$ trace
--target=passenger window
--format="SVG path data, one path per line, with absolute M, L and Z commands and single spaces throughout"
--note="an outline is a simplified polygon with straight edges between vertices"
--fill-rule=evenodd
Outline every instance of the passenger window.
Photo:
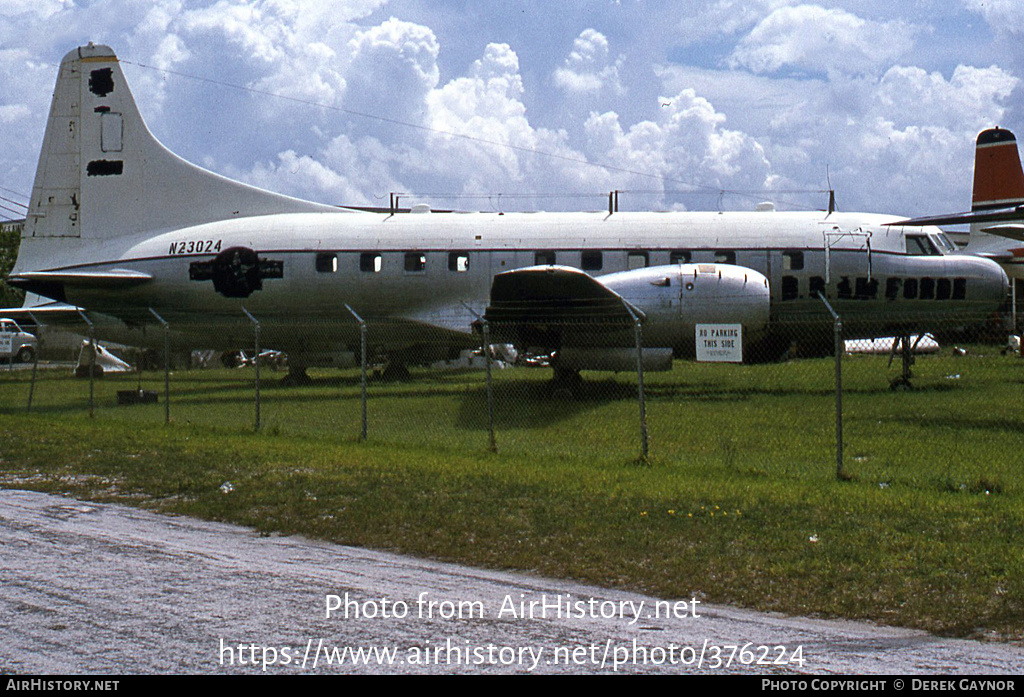
M 316 256 L 315 267 L 317 272 L 322 273 L 337 273 L 338 265 L 337 255 L 333 253 L 318 253 Z
M 382 258 L 380 253 L 360 253 L 360 272 L 380 273 L 382 266 Z
M 798 278 L 794 276 L 782 276 L 782 300 L 784 301 L 797 299 L 799 295 L 799 287 Z
M 691 251 L 678 250 L 670 252 L 670 264 L 683 264 L 690 263 L 691 259 Z
M 584 271 L 593 271 L 602 270 L 603 264 L 602 251 L 587 250 L 582 252 L 581 266 Z
M 886 284 L 886 299 L 890 301 L 895 301 L 898 297 L 901 289 L 902 283 L 901 279 L 897 278 L 888 278 Z
M 953 284 L 952 300 L 962 300 L 966 298 L 966 278 L 955 278 Z
M 939 278 L 937 284 L 936 300 L 948 300 L 951 296 L 952 285 L 950 280 L 946 278 Z
M 783 269 L 789 271 L 802 270 L 804 267 L 804 257 L 803 252 L 783 252 Z
M 723 264 L 735 264 L 736 260 L 736 255 L 735 251 L 727 250 L 719 250 L 715 252 L 715 262 Z
M 869 281 L 866 277 L 859 277 L 856 279 L 855 298 L 863 300 L 873 299 L 877 297 L 878 282 L 874 280 Z
M 647 252 L 630 252 L 627 256 L 627 269 L 631 270 L 648 267 L 649 258 Z
M 537 251 L 535 254 L 535 265 L 554 265 L 556 262 L 556 253 L 553 251 Z
M 810 278 L 809 286 L 810 296 L 817 298 L 819 293 L 822 295 L 826 295 L 826 286 L 824 277 L 814 276 Z
M 923 300 L 930 300 L 935 298 L 935 281 L 931 278 L 926 277 L 921 279 L 919 291 L 919 297 Z
M 850 299 L 852 296 L 852 286 L 849 278 L 844 276 L 837 285 L 838 297 L 840 299 Z
M 903 289 L 903 295 L 905 299 L 916 299 L 918 294 L 918 283 L 917 279 L 909 278 L 904 280 Z
M 449 271 L 458 272 L 468 272 L 470 260 L 468 252 L 450 252 L 448 259 L 448 267 Z
M 426 262 L 426 257 L 424 253 L 418 252 L 405 252 L 404 270 L 408 272 L 421 272 L 425 270 Z

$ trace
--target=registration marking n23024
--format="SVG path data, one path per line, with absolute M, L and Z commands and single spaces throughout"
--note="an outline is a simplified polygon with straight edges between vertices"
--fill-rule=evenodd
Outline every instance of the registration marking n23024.
M 220 240 L 184 240 L 186 241 L 171 242 L 169 246 L 169 255 L 217 253 L 221 251 L 222 244 Z

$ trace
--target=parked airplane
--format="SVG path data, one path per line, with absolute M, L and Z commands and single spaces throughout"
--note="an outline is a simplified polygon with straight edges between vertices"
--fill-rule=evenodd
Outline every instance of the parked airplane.
M 1011 131 L 999 127 L 982 131 L 977 138 L 971 211 L 897 221 L 898 226 L 920 226 L 970 224 L 970 232 L 964 251 L 992 259 L 1000 263 L 1011 278 L 1024 280 L 1024 176 L 1015 136 Z
M 662 368 L 674 357 L 694 355 L 696 323 L 742 324 L 745 357 L 783 355 L 795 339 L 802 344 L 830 344 L 832 325 L 817 294 L 823 293 L 843 317 L 845 338 L 920 334 L 948 324 L 974 322 L 996 311 L 1006 296 L 1007 278 L 997 263 L 959 254 L 937 227 L 905 234 L 891 216 L 819 212 L 471 213 L 432 214 L 422 205 L 401 216 L 348 210 L 269 193 L 188 164 L 161 145 L 146 127 L 111 48 L 90 44 L 67 53 L 60 68 L 18 259 L 9 282 L 53 299 L 87 308 L 99 335 L 134 345 L 162 346 L 163 332 L 153 313 L 169 322 L 181 347 L 235 348 L 250 344 L 252 334 L 242 309 L 262 321 L 262 344 L 288 352 L 292 371 L 349 360 L 361 344 L 350 308 L 368 321 L 370 345 L 397 366 L 480 344 L 473 327 L 485 316 L 502 340 L 556 351 L 555 370 L 570 375 L 581 369 L 627 370 L 635 367 L 634 316 L 643 321 L 644 358 Z

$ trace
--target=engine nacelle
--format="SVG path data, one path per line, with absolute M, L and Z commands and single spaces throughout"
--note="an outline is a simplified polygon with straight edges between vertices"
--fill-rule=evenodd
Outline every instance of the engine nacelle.
M 638 365 L 636 348 L 584 348 L 566 347 L 557 353 L 553 362 L 559 368 L 575 370 L 590 370 L 620 372 L 636 372 Z M 645 372 L 671 370 L 674 349 L 668 348 L 646 348 L 642 349 L 643 367 Z
M 688 264 L 652 267 L 602 276 L 598 281 L 644 312 L 643 339 L 645 346 L 673 348 L 676 357 L 694 358 L 695 354 L 695 331 L 698 324 L 742 324 L 744 347 L 748 346 L 765 337 L 770 322 L 770 287 L 768 279 L 758 271 L 746 267 L 713 263 L 701 264 Z

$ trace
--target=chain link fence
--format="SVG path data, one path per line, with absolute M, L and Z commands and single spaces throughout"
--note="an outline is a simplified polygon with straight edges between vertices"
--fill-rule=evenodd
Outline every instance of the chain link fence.
M 919 462 L 939 463 L 950 488 L 997 486 L 1003 481 L 990 462 L 1024 447 L 1024 414 L 1019 405 L 1024 363 L 1005 343 L 1006 332 L 984 317 L 950 317 L 936 334 L 848 340 L 843 318 L 823 303 L 820 314 L 777 329 L 770 358 L 753 362 L 671 360 L 664 347 L 645 345 L 642 322 L 606 327 L 560 326 L 565 336 L 585 335 L 593 345 L 610 344 L 595 354 L 591 345 L 564 346 L 561 351 L 543 351 L 515 341 L 522 328 L 477 320 L 472 334 L 442 328 L 444 324 L 388 320 L 345 307 L 330 321 L 304 323 L 273 320 L 246 313 L 232 322 L 179 325 L 156 314 L 145 330 L 147 349 L 92 350 L 86 326 L 78 365 L 47 361 L 46 332 L 35 365 L 5 365 L 0 373 L 1 411 L 42 414 L 55 419 L 91 418 L 125 423 L 191 425 L 213 431 L 245 431 L 325 441 L 366 441 L 412 449 L 509 454 L 537 459 L 559 458 L 601 463 L 637 462 L 655 465 L 697 460 L 752 476 L 798 476 L 809 468 L 834 468 L 838 476 L 871 476 L 882 485 L 902 477 L 913 477 Z M 299 341 L 304 350 L 288 355 L 278 348 Z M 228 351 L 210 349 L 210 344 L 235 346 Z

